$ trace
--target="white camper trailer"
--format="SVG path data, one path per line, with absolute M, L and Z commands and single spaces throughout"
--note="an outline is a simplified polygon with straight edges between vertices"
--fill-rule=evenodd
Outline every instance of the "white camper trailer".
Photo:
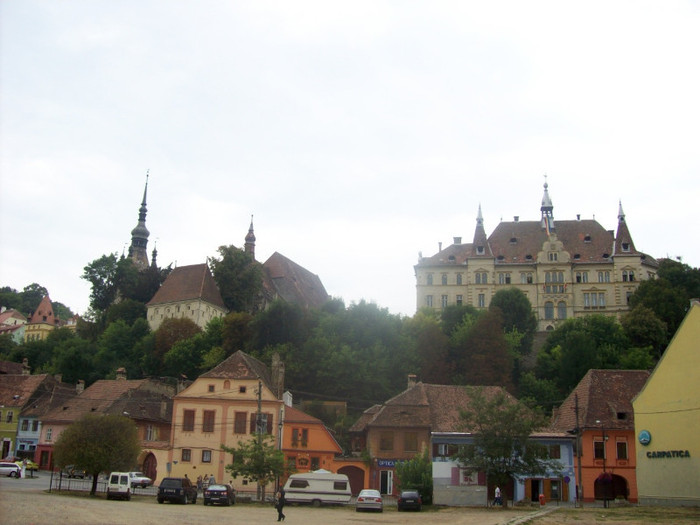
M 336 474 L 323 469 L 312 472 L 292 474 L 284 486 L 285 496 L 286 501 L 290 503 L 307 503 L 315 506 L 328 505 L 340 505 L 347 504 L 351 498 L 351 490 L 348 477 L 343 474 Z

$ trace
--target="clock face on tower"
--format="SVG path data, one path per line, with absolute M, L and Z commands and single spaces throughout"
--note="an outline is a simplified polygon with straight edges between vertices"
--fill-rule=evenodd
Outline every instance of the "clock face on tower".
M 651 440 L 651 436 L 650 432 L 646 430 L 641 430 L 638 436 L 638 440 L 641 444 L 645 446 L 649 444 Z

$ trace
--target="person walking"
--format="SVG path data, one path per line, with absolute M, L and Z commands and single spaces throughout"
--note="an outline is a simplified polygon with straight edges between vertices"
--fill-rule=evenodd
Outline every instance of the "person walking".
M 203 480 L 202 475 L 199 475 L 196 482 L 198 494 L 202 494 L 203 492 Z
M 497 505 L 502 506 L 501 491 L 501 489 L 497 486 L 496 485 L 495 491 L 494 506 Z
M 284 521 L 285 517 L 284 512 L 283 514 L 283 509 L 286 503 L 284 490 L 281 490 L 276 493 L 275 498 L 275 507 L 278 513 L 278 517 L 277 521 Z

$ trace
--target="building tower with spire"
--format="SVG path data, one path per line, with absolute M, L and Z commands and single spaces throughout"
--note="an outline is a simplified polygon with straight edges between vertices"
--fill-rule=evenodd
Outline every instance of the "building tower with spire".
M 132 237 L 128 255 L 137 267 L 142 270 L 148 268 L 149 265 L 147 251 L 148 238 L 150 233 L 146 227 L 147 201 L 147 194 L 149 171 L 147 171 L 146 177 L 146 181 L 141 205 L 139 209 L 138 225 L 130 232 Z
M 253 215 L 251 215 L 251 220 L 249 229 L 245 239 L 244 249 L 245 253 L 250 254 L 253 260 L 255 260 L 255 246 L 256 238 L 254 234 L 253 219 Z
M 440 243 L 439 252 L 429 257 L 421 256 L 414 268 L 416 278 L 417 308 L 427 306 L 438 310 L 451 305 L 469 305 L 479 308 L 488 308 L 493 295 L 501 289 L 518 288 L 527 296 L 537 317 L 539 331 L 552 330 L 567 319 L 597 314 L 619 317 L 629 310 L 628 300 L 643 280 L 654 278 L 658 270 L 658 261 L 635 248 L 621 204 L 619 206 L 617 232 L 607 229 L 594 219 L 557 220 L 555 226 L 552 200 L 545 180 L 539 220 L 523 221 L 516 215 L 512 221 L 501 221 L 490 235 L 486 235 L 480 204 L 472 243 L 461 243 L 461 237 L 454 237 L 454 243 L 444 249 Z

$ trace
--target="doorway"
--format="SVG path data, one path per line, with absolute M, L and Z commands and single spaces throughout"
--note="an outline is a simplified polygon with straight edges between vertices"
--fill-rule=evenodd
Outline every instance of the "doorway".
M 382 494 L 389 495 L 393 493 L 393 476 L 394 472 L 390 470 L 381 470 L 380 473 L 380 493 Z

